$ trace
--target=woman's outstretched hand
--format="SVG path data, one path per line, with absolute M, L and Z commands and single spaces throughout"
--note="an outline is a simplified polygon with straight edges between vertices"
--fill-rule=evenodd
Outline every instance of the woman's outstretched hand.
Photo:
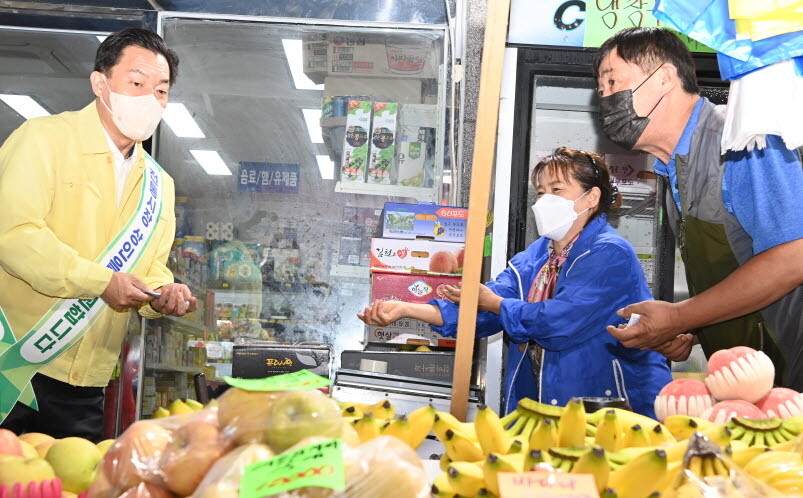
M 404 311 L 404 307 L 405 303 L 398 301 L 385 301 L 377 300 L 372 305 L 365 308 L 363 313 L 357 313 L 358 318 L 369 325 L 380 326 L 387 326 L 401 318 L 405 318 Z
M 494 293 L 491 289 L 481 283 L 479 286 L 478 307 L 478 311 L 490 311 L 497 314 L 500 314 L 500 308 L 503 298 Z M 459 286 L 446 285 L 443 290 L 443 296 L 456 304 L 460 304 L 461 294 L 461 290 Z

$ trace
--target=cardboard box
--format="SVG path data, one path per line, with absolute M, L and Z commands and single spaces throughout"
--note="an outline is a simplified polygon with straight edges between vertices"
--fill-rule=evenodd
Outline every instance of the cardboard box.
M 365 182 L 365 175 L 367 166 L 369 146 L 369 139 L 372 105 L 372 101 L 349 100 L 343 155 L 343 160 L 341 164 L 341 182 Z
M 372 273 L 371 302 L 378 300 L 391 300 L 415 303 L 426 303 L 433 299 L 443 297 L 439 290 L 445 285 L 457 285 L 460 281 L 461 277 L 441 275 L 425 275 L 394 273 Z M 445 338 L 431 329 L 427 323 L 412 319 L 401 319 L 385 327 L 369 326 L 367 342 L 382 343 L 430 345 L 445 347 L 454 347 L 457 342 L 453 339 Z
M 417 239 L 413 240 L 388 239 L 383 238 L 372 238 L 371 243 L 370 265 L 373 270 L 407 273 L 424 273 L 458 275 L 462 273 L 464 244 Z
M 399 112 L 399 128 L 397 142 L 397 165 L 394 177 L 394 183 L 405 186 L 420 187 L 431 187 L 434 181 L 435 167 L 435 139 L 438 126 L 438 107 L 433 105 L 401 105 Z
M 388 362 L 387 374 L 398 375 L 438 381 L 452 382 L 453 378 L 454 352 L 400 352 L 342 351 L 341 356 L 341 369 L 360 370 L 360 359 L 367 359 Z M 474 378 L 471 383 L 476 383 Z
M 465 242 L 468 214 L 468 208 L 441 206 L 432 203 L 407 204 L 403 203 L 385 203 L 381 221 L 381 237 L 392 239 L 414 239 L 418 238 L 431 239 L 443 242 Z
M 232 376 L 238 378 L 261 378 L 295 372 L 305 369 L 324 377 L 329 377 L 332 358 L 332 349 L 330 345 L 300 345 L 277 343 L 254 343 L 234 346 L 232 362 Z
M 373 108 L 373 119 L 371 139 L 370 159 L 367 182 L 374 184 L 391 184 L 391 175 L 395 173 L 396 131 L 397 126 L 398 104 L 393 102 L 375 102 Z

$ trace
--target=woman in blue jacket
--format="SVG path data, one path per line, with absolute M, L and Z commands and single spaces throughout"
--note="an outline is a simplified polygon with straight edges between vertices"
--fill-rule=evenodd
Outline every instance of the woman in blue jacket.
M 610 183 L 609 170 L 599 155 L 561 147 L 534 167 L 532 182 L 538 190 L 538 200 L 533 208 L 540 238 L 510 261 L 507 269 L 480 290 L 477 321 L 477 337 L 486 337 L 504 329 L 509 346 L 505 378 L 504 412 L 513 411 L 518 400 L 526 397 L 555 405 L 564 405 L 574 396 L 625 397 L 636 412 L 654 417 L 654 400 L 661 388 L 672 380 L 665 358 L 657 352 L 626 348 L 606 331 L 606 325 L 624 323 L 615 311 L 631 303 L 652 299 L 635 251 L 607 222 L 607 210 L 618 201 L 618 194 Z M 433 329 L 445 336 L 456 335 L 460 289 L 447 286 L 443 297 L 425 305 L 394 301 L 376 302 L 357 315 L 368 324 L 385 326 L 401 318 L 414 318 L 430 323 Z

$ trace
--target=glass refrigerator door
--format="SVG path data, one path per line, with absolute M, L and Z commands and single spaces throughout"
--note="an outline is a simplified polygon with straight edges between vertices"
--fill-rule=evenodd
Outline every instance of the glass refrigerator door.
M 656 204 L 656 191 L 660 191 L 659 179 L 653 171 L 654 156 L 644 153 L 627 151 L 614 144 L 601 134 L 598 123 L 598 103 L 592 79 L 548 76 L 535 76 L 531 123 L 529 171 L 555 148 L 560 146 L 596 152 L 603 156 L 611 171 L 613 180 L 623 197 L 623 205 L 609 215 L 609 222 L 618 232 L 633 245 L 640 260 L 648 283 L 656 296 L 659 285 L 655 261 L 663 249 L 661 231 L 657 228 L 660 224 L 660 202 Z M 526 245 L 532 243 L 538 236 L 532 210 L 526 209 Z M 537 190 L 530 184 L 528 188 L 527 206 L 534 204 L 537 196 Z
M 232 374 L 233 346 L 258 341 L 332 346 L 327 373 L 337 368 L 342 350 L 360 350 L 373 340 L 356 314 L 370 302 L 369 250 L 385 202 L 440 201 L 443 192 L 444 110 L 444 30 L 410 26 L 384 29 L 166 17 L 162 19 L 162 35 L 181 60 L 179 75 L 156 139 L 155 157 L 176 182 L 176 237 L 167 262 L 177 281 L 187 284 L 198 299 L 198 310 L 182 318 L 165 318 L 145 323 L 141 417 L 180 398 L 194 397 L 193 374 L 202 373 L 211 381 Z M 299 353 L 281 361 L 301 361 L 310 356 Z

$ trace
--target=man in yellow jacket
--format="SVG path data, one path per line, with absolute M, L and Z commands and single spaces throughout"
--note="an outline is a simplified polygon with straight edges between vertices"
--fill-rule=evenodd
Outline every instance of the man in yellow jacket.
M 152 135 L 167 104 L 170 86 L 175 82 L 178 58 L 156 33 L 131 27 L 108 37 L 99 47 L 90 81 L 96 100 L 82 110 L 27 121 L 10 136 L 0 149 L 0 303 L 19 346 L 27 334 L 39 333 L 33 354 L 23 346 L 19 358 L 35 358 L 31 382 L 38 406 L 38 412 L 17 401 L 2 425 L 16 432 L 44 432 L 56 437 L 78 436 L 98 441 L 103 427 L 103 393 L 117 362 L 131 309 L 137 309 L 146 318 L 165 314 L 180 316 L 195 309 L 196 301 L 186 286 L 174 283 L 166 262 L 175 233 L 173 180 L 144 152 L 141 143 Z M 64 315 L 45 331 L 38 331 L 53 311 Z M 84 314 L 94 320 L 78 332 Z M 0 382 L 0 395 L 10 399 Z M 146 292 L 160 293 L 158 300 Z

